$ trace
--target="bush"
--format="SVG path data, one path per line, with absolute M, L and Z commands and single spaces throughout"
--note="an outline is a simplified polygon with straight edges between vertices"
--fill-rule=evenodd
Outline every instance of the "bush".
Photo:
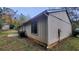
M 10 28 L 11 29 L 15 29 L 15 25 L 12 25 L 11 23 Z

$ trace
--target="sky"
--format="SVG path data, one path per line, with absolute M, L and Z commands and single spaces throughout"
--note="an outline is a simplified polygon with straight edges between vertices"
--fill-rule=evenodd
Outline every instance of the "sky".
M 21 13 L 25 15 L 26 16 L 30 16 L 31 19 L 33 17 L 45 10 L 49 8 L 45 7 L 11 7 L 11 9 L 14 9 L 12 10 L 17 11 L 18 10 L 17 14 L 21 14 Z
M 42 12 L 47 9 L 49 9 L 49 7 L 11 7 L 9 7 L 15 11 L 18 11 L 16 15 L 13 17 L 17 17 L 17 20 L 19 18 L 18 14 L 22 14 L 21 13 L 28 17 L 28 18 L 32 18 Z M 52 8 L 58 9 L 61 7 L 57 8 L 59 7 L 54 7 Z M 76 13 L 79 14 L 79 12 Z M 53 7 L 50 7 L 51 8 Z

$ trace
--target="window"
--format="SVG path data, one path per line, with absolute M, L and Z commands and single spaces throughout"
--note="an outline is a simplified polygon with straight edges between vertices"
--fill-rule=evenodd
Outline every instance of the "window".
M 37 21 L 32 21 L 31 28 L 31 33 L 36 34 L 37 34 Z

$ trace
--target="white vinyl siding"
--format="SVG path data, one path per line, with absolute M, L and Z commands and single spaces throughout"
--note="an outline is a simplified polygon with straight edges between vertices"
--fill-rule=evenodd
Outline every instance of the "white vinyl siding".
M 59 38 L 58 38 L 58 29 L 60 29 L 62 31 L 60 32 L 60 40 L 64 39 L 64 38 L 68 37 L 72 33 L 72 30 L 71 30 L 72 28 L 71 28 L 71 24 L 69 20 L 67 15 L 66 12 L 51 13 L 51 14 L 50 13 L 48 18 L 48 43 L 50 45 L 50 44 L 54 43 L 59 40 Z M 60 18 L 65 21 L 65 22 L 62 21 L 58 19 L 56 17 Z M 50 15 L 53 15 L 56 16 L 56 17 L 54 17 Z M 66 23 L 66 22 L 68 22 Z

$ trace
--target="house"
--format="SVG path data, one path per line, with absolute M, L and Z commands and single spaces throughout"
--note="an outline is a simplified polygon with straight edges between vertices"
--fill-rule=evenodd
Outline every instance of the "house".
M 41 45 L 45 44 L 46 47 L 49 48 L 57 44 L 57 42 L 62 40 L 68 37 L 72 34 L 72 27 L 70 19 L 68 15 L 68 12 L 66 10 L 54 11 L 55 12 L 46 10 L 44 11 L 33 18 L 28 21 L 24 23 L 20 26 L 20 30 L 22 30 L 26 31 L 27 36 L 37 42 L 41 43 Z
M 2 27 L 2 30 L 9 30 L 10 29 L 10 25 L 6 23 L 4 23 Z

